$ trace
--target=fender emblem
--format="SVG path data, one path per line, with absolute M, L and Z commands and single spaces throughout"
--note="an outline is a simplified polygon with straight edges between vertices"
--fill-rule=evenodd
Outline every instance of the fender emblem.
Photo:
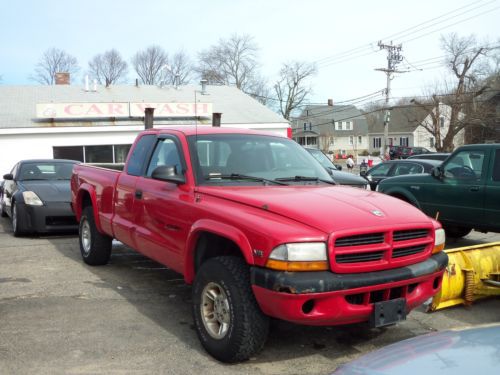
M 371 213 L 376 216 L 381 217 L 385 216 L 384 215 L 381 211 L 377 210 L 371 210 Z

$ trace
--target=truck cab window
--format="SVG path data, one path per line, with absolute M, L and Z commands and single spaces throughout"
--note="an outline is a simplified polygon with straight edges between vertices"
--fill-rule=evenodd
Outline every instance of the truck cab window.
M 469 180 L 476 179 L 481 179 L 484 161 L 484 151 L 475 151 L 465 150 L 454 155 L 444 167 L 444 171 L 445 177 L 459 179 L 465 179 Z
M 183 169 L 181 162 L 180 154 L 176 144 L 173 139 L 169 138 L 164 139 L 160 139 L 157 144 L 154 151 L 149 164 L 146 175 L 149 177 L 151 176 L 153 171 L 159 166 L 175 166 L 176 170 L 176 174 L 181 174 Z
M 127 174 L 135 176 L 141 176 L 143 173 L 144 167 L 146 164 L 146 159 L 150 154 L 151 149 L 156 138 L 156 135 L 148 134 L 143 136 L 138 140 L 137 144 L 134 148 L 127 165 Z

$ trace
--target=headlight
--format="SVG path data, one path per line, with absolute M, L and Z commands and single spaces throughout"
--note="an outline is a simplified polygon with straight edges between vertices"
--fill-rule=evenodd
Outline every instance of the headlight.
M 38 206 L 42 206 L 44 204 L 36 194 L 35 192 L 31 191 L 25 191 L 21 194 L 23 194 L 24 201 L 26 205 Z
M 437 229 L 435 232 L 435 238 L 434 247 L 432 253 L 437 253 L 443 250 L 445 246 L 445 233 L 444 229 L 440 228 L 442 229 Z
M 312 243 L 295 243 L 283 244 L 277 247 L 272 251 L 266 264 L 266 267 L 277 270 L 286 271 L 313 271 L 328 270 L 328 264 L 326 246 L 324 242 L 316 242 Z

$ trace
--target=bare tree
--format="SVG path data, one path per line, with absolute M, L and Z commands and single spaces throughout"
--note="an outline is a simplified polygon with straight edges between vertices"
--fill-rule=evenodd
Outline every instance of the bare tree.
M 424 101 L 415 99 L 411 101 L 420 108 L 425 109 L 432 119 L 432 123 L 426 125 L 422 124 L 435 138 L 436 150 L 448 152 L 453 150 L 455 137 L 471 122 L 471 116 L 474 111 L 474 100 L 488 88 L 482 82 L 485 72 L 485 60 L 492 49 L 488 43 L 481 44 L 476 40 L 475 36 L 461 37 L 454 33 L 441 38 L 442 47 L 446 54 L 446 65 L 452 74 L 452 81 L 444 81 L 444 95 L 437 90 Z M 450 108 L 448 117 L 449 125 L 446 134 L 442 134 L 440 124 L 440 103 L 447 104 Z
M 36 64 L 34 74 L 29 78 L 41 84 L 50 85 L 55 84 L 55 73 L 68 73 L 72 76 L 79 71 L 78 63 L 76 58 L 64 51 L 56 48 L 51 48 L 44 52 L 40 61 Z
M 89 63 L 89 73 L 97 80 L 99 84 L 105 84 L 107 88 L 108 86 L 126 78 L 127 72 L 127 63 L 122 58 L 119 52 L 115 49 L 111 49 L 101 54 L 95 55 Z
M 142 83 L 152 85 L 161 83 L 165 74 L 165 69 L 168 65 L 168 55 L 160 46 L 150 46 L 145 50 L 137 52 L 132 58 L 132 64 Z
M 316 74 L 317 70 L 314 64 L 295 61 L 297 62 L 287 63 L 283 65 L 280 71 L 280 76 L 274 87 L 279 106 L 279 111 L 285 119 L 289 120 L 293 111 L 298 108 L 312 91 L 307 81 Z
M 173 55 L 171 59 L 166 58 L 168 60 L 162 81 L 167 84 L 176 85 L 176 84 L 181 85 L 187 84 L 191 81 L 193 72 L 193 67 L 189 57 L 183 50 L 181 50 Z
M 252 84 L 257 77 L 258 62 L 257 64 L 258 47 L 254 42 L 252 37 L 248 35 L 240 35 L 234 34 L 228 39 L 220 39 L 218 44 L 212 46 L 207 50 L 199 53 L 197 71 L 200 75 L 202 79 L 208 80 L 209 84 L 224 85 L 233 85 L 245 92 Z

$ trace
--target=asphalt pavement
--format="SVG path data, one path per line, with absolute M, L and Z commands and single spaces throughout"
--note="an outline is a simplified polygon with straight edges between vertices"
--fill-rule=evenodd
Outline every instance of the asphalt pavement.
M 187 374 L 328 374 L 339 365 L 369 351 L 403 339 L 433 331 L 500 321 L 500 299 L 496 298 L 475 303 L 471 308 L 457 307 L 429 314 L 422 307 L 413 311 L 405 322 L 383 329 L 371 329 L 361 324 L 342 327 L 309 327 L 274 321 L 269 339 L 262 353 L 248 362 L 235 365 L 221 364 L 206 354 L 198 341 L 191 318 L 191 287 L 184 284 L 181 276 L 117 243 L 114 244 L 111 261 L 107 266 L 91 267 L 81 262 L 77 236 L 51 236 L 14 238 L 9 220 L 0 218 L 0 374 Z M 490 241 L 500 241 L 500 236 L 473 233 L 462 240 L 455 242 L 452 246 L 461 246 Z

